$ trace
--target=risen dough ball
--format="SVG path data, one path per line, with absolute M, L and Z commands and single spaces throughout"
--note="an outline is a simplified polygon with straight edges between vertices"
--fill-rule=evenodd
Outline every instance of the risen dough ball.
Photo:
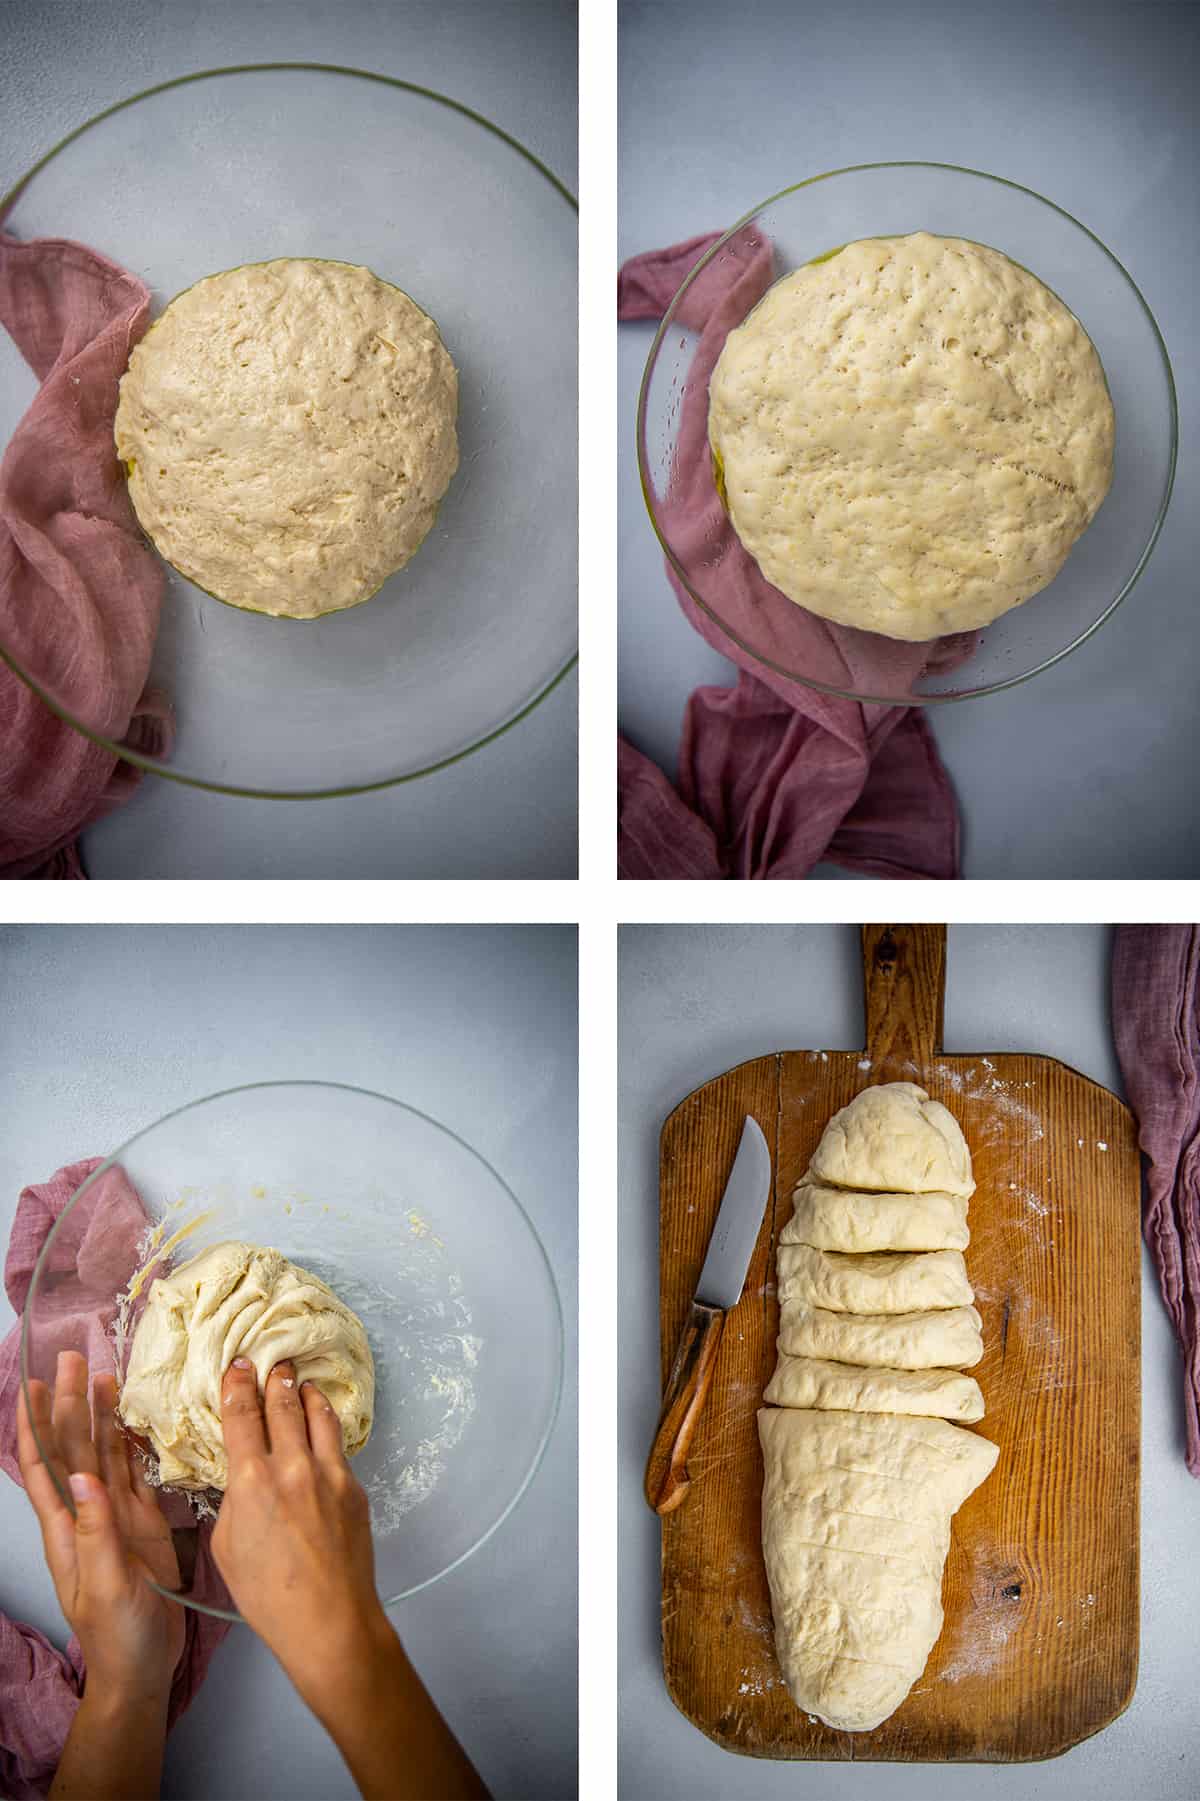
M 261 1391 L 274 1364 L 289 1359 L 295 1364 L 297 1384 L 314 1380 L 339 1415 L 346 1454 L 353 1455 L 366 1443 L 373 1421 L 375 1372 L 362 1322 L 320 1279 L 288 1261 L 278 1250 L 229 1240 L 214 1246 L 153 1282 L 133 1339 L 119 1410 L 126 1425 L 149 1438 L 157 1455 L 162 1483 L 187 1489 L 225 1489 L 227 1472 L 220 1403 L 222 1375 L 236 1356 L 249 1358 Z
M 992 248 L 921 232 L 906 237 L 863 240 L 779 280 L 726 342 L 710 383 L 709 437 L 732 525 L 765 577 L 788 597 L 819 616 L 900 639 L 921 641 L 986 624 L 1047 586 L 1098 509 L 1111 483 L 1114 415 L 1099 356 L 1075 316 L 1039 279 Z
M 177 297 L 133 352 L 121 384 L 114 436 L 139 522 L 164 557 L 198 586 L 233 605 L 273 615 L 307 619 L 361 603 L 412 557 L 429 531 L 457 465 L 457 374 L 434 323 L 408 296 L 364 267 L 322 260 L 282 259 L 211 275 Z

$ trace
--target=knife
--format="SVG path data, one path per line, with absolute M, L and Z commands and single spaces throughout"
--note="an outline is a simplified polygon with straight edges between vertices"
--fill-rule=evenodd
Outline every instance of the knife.
M 708 1393 L 727 1313 L 741 1296 L 771 1188 L 772 1175 L 770 1154 L 765 1137 L 754 1118 L 747 1117 L 710 1240 L 699 1280 L 666 1387 L 661 1415 L 646 1468 L 645 1493 L 650 1507 L 661 1516 L 679 1506 L 688 1492 L 687 1454 Z

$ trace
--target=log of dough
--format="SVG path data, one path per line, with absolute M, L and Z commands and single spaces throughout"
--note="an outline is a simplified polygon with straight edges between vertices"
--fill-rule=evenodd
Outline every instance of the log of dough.
M 942 1627 L 941 1581 L 951 1516 L 994 1467 L 998 1448 L 975 1434 L 941 1420 L 864 1413 L 763 1408 L 757 1416 L 764 1461 L 763 1542 L 780 1666 L 794 1702 L 832 1727 L 849 1731 L 871 1730 L 894 1711 L 918 1678 Z
M 970 1304 L 974 1297 L 961 1250 L 944 1250 L 928 1253 L 859 1256 L 833 1253 L 805 1244 L 780 1245 L 777 1257 L 779 1301 L 795 1300 L 828 1310 L 852 1314 L 901 1314 Z
M 778 1350 L 793 1356 L 811 1356 L 849 1364 L 912 1369 L 974 1366 L 983 1356 L 981 1317 L 973 1306 L 889 1315 L 853 1315 L 812 1307 L 797 1301 L 786 1301 L 781 1308 Z
M 959 1125 L 946 1108 L 913 1083 L 890 1083 L 867 1088 L 831 1118 L 811 1161 L 811 1173 L 825 1185 L 868 1191 L 920 1193 L 938 1191 L 969 1197 L 974 1192 L 969 1151 Z
M 228 1469 L 221 1419 L 220 1393 L 224 1373 L 235 1357 L 247 1357 L 255 1368 L 260 1394 L 275 1363 L 292 1360 L 298 1385 L 311 1380 L 321 1389 L 339 1417 L 346 1455 L 354 1455 L 368 1440 L 374 1415 L 374 1366 L 362 1322 L 319 1278 L 290 1262 L 276 1249 L 227 1240 L 213 1246 L 153 1282 L 133 1339 L 118 1410 L 127 1427 L 148 1437 L 158 1458 L 162 1484 L 196 1490 L 226 1488 Z
M 766 1402 L 789 1408 L 931 1416 L 972 1423 L 984 1417 L 984 1403 L 979 1384 L 971 1376 L 949 1369 L 910 1370 L 882 1367 L 862 1367 L 810 1357 L 781 1356 L 763 1397 Z
M 823 1186 L 808 1176 L 801 1181 L 793 1196 L 794 1211 L 780 1234 L 780 1244 L 806 1243 L 828 1250 L 847 1253 L 965 1249 L 969 1242 L 966 1198 L 938 1191 L 917 1195 L 849 1190 Z

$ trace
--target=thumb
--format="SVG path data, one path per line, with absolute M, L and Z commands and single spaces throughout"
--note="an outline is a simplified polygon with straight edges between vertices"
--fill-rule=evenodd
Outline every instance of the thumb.
M 79 1585 L 86 1592 L 99 1595 L 110 1594 L 128 1584 L 128 1567 L 121 1535 L 106 1487 L 98 1477 L 89 1473 L 70 1474 L 69 1484 L 75 1507 L 75 1543 Z

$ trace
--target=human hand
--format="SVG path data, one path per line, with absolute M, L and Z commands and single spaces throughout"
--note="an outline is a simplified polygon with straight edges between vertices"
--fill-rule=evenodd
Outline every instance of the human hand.
M 221 1417 L 230 1475 L 211 1544 L 218 1566 L 243 1616 L 278 1658 L 300 1694 L 337 1742 L 363 1796 L 381 1801 L 486 1801 L 487 1791 L 409 1662 L 376 1594 L 368 1501 L 344 1456 L 340 1421 L 318 1386 L 308 1381 L 297 1391 L 294 1364 L 278 1363 L 269 1374 L 261 1402 L 254 1368 L 238 1358 L 224 1375 Z
M 46 1558 L 64 1615 L 80 1640 L 86 1664 L 89 1696 L 97 1690 L 113 1697 L 165 1697 L 185 1644 L 184 1608 L 151 1588 L 147 1574 L 164 1587 L 179 1587 L 179 1574 L 171 1533 L 139 1459 L 131 1455 L 116 1418 L 117 1385 L 112 1375 L 96 1374 L 89 1410 L 87 1361 L 79 1352 L 63 1352 L 58 1356 L 54 1392 L 43 1382 L 31 1379 L 18 1407 L 18 1454 L 23 1481 L 41 1527 Z M 62 1496 L 69 1488 L 75 1503 L 74 1516 Z
M 376 1592 L 368 1502 L 344 1455 L 340 1420 L 320 1389 L 309 1381 L 298 1390 L 292 1363 L 280 1363 L 271 1371 L 260 1401 L 254 1368 L 240 1358 L 227 1370 L 222 1391 L 222 1421 L 230 1475 L 211 1543 L 216 1561 L 241 1613 L 277 1657 L 305 1699 L 323 1717 L 333 1694 L 337 1672 L 394 1637 Z

